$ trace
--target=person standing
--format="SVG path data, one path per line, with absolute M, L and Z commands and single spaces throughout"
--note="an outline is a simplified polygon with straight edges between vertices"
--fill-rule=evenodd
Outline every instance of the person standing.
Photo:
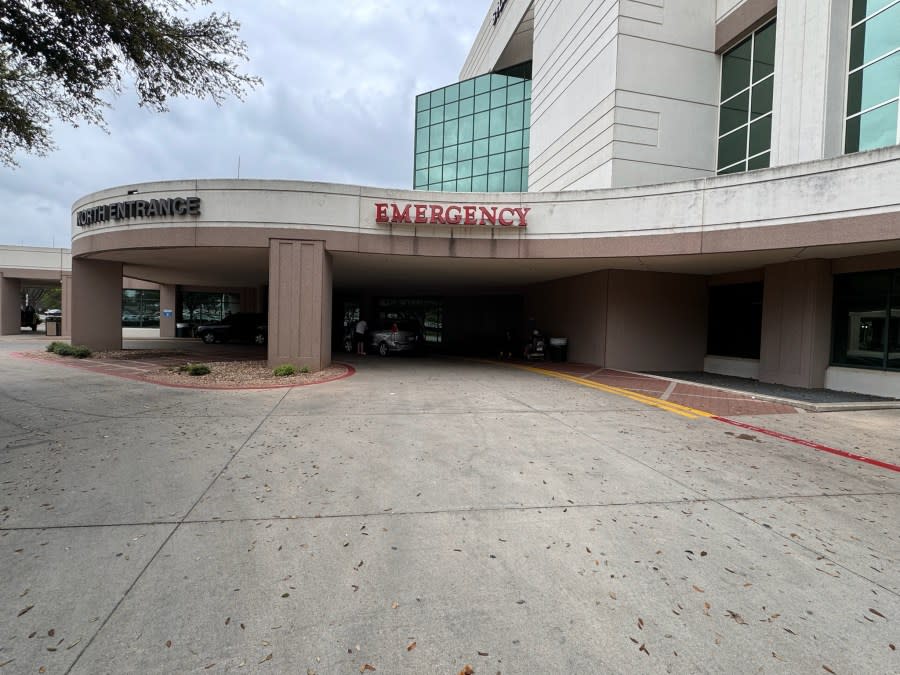
M 365 342 L 365 336 L 368 328 L 367 323 L 363 318 L 361 318 L 356 324 L 354 332 L 354 338 L 356 345 L 356 350 L 358 355 L 366 355 Z

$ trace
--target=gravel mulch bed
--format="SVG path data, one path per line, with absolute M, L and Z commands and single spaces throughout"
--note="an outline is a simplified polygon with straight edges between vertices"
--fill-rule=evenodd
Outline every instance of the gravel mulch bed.
M 194 376 L 178 371 L 177 367 L 163 368 L 143 375 L 142 379 L 165 384 L 203 388 L 211 385 L 228 388 L 287 387 L 315 384 L 334 380 L 349 375 L 353 370 L 342 364 L 333 364 L 320 371 L 308 373 L 300 373 L 290 376 L 276 376 L 265 361 L 226 361 L 224 362 L 203 362 L 212 371 L 207 375 Z
M 115 371 L 103 370 L 108 374 L 177 387 L 228 389 L 241 389 L 289 387 L 317 384 L 347 377 L 356 371 L 346 364 L 334 363 L 318 372 L 300 373 L 290 376 L 276 376 L 265 360 L 241 360 L 215 361 L 203 360 L 201 354 L 166 350 L 112 350 L 104 352 L 96 352 L 86 359 L 75 359 L 44 351 L 21 353 L 23 357 L 52 361 L 93 369 L 89 364 L 120 362 Z M 211 372 L 205 375 L 193 376 L 185 372 L 180 372 L 179 367 L 190 363 L 201 363 L 209 367 Z

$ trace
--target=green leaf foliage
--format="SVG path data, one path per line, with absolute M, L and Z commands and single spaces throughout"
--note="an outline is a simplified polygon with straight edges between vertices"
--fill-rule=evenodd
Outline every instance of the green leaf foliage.
M 209 0 L 5 0 L 0 3 L 0 162 L 14 167 L 15 153 L 20 150 L 41 156 L 53 148 L 51 129 L 54 118 L 75 126 L 83 122 L 104 127 L 104 109 L 110 106 L 105 95 L 122 93 L 124 78 L 132 79 L 141 106 L 164 112 L 171 97 L 209 98 L 220 105 L 229 94 L 241 99 L 247 90 L 261 84 L 261 79 L 238 71 L 238 62 L 246 60 L 246 45 L 238 36 L 239 24 L 226 13 L 213 12 L 198 18 L 198 7 L 209 4 Z

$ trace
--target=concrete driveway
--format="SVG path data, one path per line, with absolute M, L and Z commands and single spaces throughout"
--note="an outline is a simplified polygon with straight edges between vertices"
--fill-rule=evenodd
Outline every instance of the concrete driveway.
M 457 673 L 469 664 L 475 673 L 871 673 L 900 672 L 899 473 L 703 418 L 690 419 L 619 396 L 518 369 L 450 360 L 359 358 L 356 376 L 329 384 L 285 390 L 222 392 L 171 389 L 8 356 L 24 344 L 13 338 L 0 341 L 0 672 L 94 673 L 125 672 Z M 900 463 L 900 409 L 864 412 L 769 415 L 739 419 L 895 464 Z

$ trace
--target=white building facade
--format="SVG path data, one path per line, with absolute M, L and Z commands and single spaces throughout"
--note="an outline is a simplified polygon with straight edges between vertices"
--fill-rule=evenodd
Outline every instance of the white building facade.
M 85 196 L 73 206 L 72 340 L 99 348 L 119 344 L 122 277 L 160 285 L 161 333 L 174 335 L 183 289 L 230 289 L 241 308 L 268 312 L 270 362 L 320 366 L 329 361 L 350 308 L 374 321 L 406 308 L 424 307 L 442 332 L 437 342 L 449 351 L 475 353 L 505 328 L 532 326 L 569 339 L 569 358 L 612 368 L 661 371 L 707 370 L 800 387 L 824 387 L 900 397 L 900 148 L 897 144 L 900 85 L 900 0 L 500 0 L 490 6 L 457 82 L 416 98 L 413 191 L 279 181 L 183 181 L 122 186 Z

